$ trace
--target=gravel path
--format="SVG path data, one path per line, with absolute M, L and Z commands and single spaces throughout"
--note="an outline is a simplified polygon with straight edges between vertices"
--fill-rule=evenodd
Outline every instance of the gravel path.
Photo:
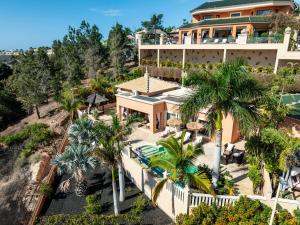
M 103 214 L 113 214 L 113 205 L 112 196 L 111 177 L 110 172 L 105 168 L 101 166 L 94 173 L 89 176 L 89 187 L 88 191 L 90 195 L 91 194 L 98 192 L 102 193 L 101 198 L 101 204 L 103 208 Z M 85 204 L 85 197 L 77 197 L 74 193 L 72 187 L 69 193 L 64 194 L 57 190 L 55 196 L 52 201 L 48 203 L 45 207 L 43 211 L 44 215 L 67 214 L 73 214 L 82 212 Z M 158 208 L 154 208 L 150 203 L 148 207 L 143 214 L 143 224 L 160 225 L 169 225 L 173 224 L 172 220 L 161 210 Z M 132 204 L 141 193 L 139 189 L 131 182 L 126 178 L 126 200 L 122 203 L 120 203 L 120 209 L 121 213 L 125 213 L 130 211 Z M 62 180 L 66 178 L 63 176 Z

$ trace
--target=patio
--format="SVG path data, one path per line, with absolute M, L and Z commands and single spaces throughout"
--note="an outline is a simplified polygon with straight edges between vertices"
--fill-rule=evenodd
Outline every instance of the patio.
M 238 165 L 237 163 L 229 163 L 226 165 L 220 165 L 225 169 L 230 172 L 234 181 L 239 194 L 248 195 L 252 195 L 253 193 L 252 187 L 250 179 L 247 176 L 248 170 L 248 166 L 245 164 Z M 161 133 L 157 133 L 153 134 L 151 131 L 141 128 L 136 128 L 129 138 L 131 142 L 133 148 L 135 148 L 146 145 L 156 145 L 157 141 L 161 139 L 160 136 Z M 194 162 L 195 165 L 199 165 L 204 164 L 208 165 L 208 167 L 212 168 L 214 154 L 215 142 L 209 142 L 203 144 L 205 154 L 198 157 Z M 235 143 L 235 148 L 240 150 L 244 150 L 245 141 L 242 141 Z

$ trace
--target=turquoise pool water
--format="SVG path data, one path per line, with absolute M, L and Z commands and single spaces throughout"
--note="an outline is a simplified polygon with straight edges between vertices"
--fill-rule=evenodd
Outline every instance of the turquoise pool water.
M 166 153 L 166 151 L 162 146 L 158 146 L 146 145 L 141 147 L 140 146 L 140 151 L 139 160 L 143 163 L 147 165 L 149 165 L 150 161 L 150 158 L 154 156 L 158 156 Z M 156 175 L 160 177 L 163 177 L 164 170 L 160 167 L 155 167 L 151 168 L 152 172 Z
M 139 148 L 139 153 L 138 157 L 140 161 L 148 166 L 150 162 L 150 158 L 154 156 L 159 156 L 167 153 L 164 147 L 160 146 L 159 146 L 146 145 Z M 185 168 L 187 173 L 193 174 L 198 172 L 198 167 L 192 164 L 190 164 Z M 159 177 L 163 177 L 164 170 L 160 167 L 152 167 L 151 169 L 153 173 Z

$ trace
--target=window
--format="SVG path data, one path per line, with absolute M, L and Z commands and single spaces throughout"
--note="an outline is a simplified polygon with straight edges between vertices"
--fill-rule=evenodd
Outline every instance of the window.
M 272 12 L 269 10 L 257 10 L 256 15 L 261 16 L 265 16 L 270 14 Z
M 231 13 L 230 16 L 233 17 L 237 17 L 241 16 L 241 13 L 239 12 L 235 13 Z
M 202 19 L 210 19 L 214 17 L 211 15 L 206 15 L 202 17 L 204 18 Z

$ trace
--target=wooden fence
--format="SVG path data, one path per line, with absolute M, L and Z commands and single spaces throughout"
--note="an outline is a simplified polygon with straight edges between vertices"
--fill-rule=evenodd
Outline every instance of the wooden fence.
M 34 225 L 41 212 L 42 209 L 47 198 L 45 195 L 41 194 L 40 193 L 36 204 L 29 220 L 28 225 Z M 56 166 L 52 166 L 44 182 L 45 183 L 49 185 L 52 185 L 54 181 L 56 174 L 57 168 Z M 65 132 L 64 137 L 58 150 L 58 153 L 63 153 L 68 143 L 68 136 L 67 132 Z

